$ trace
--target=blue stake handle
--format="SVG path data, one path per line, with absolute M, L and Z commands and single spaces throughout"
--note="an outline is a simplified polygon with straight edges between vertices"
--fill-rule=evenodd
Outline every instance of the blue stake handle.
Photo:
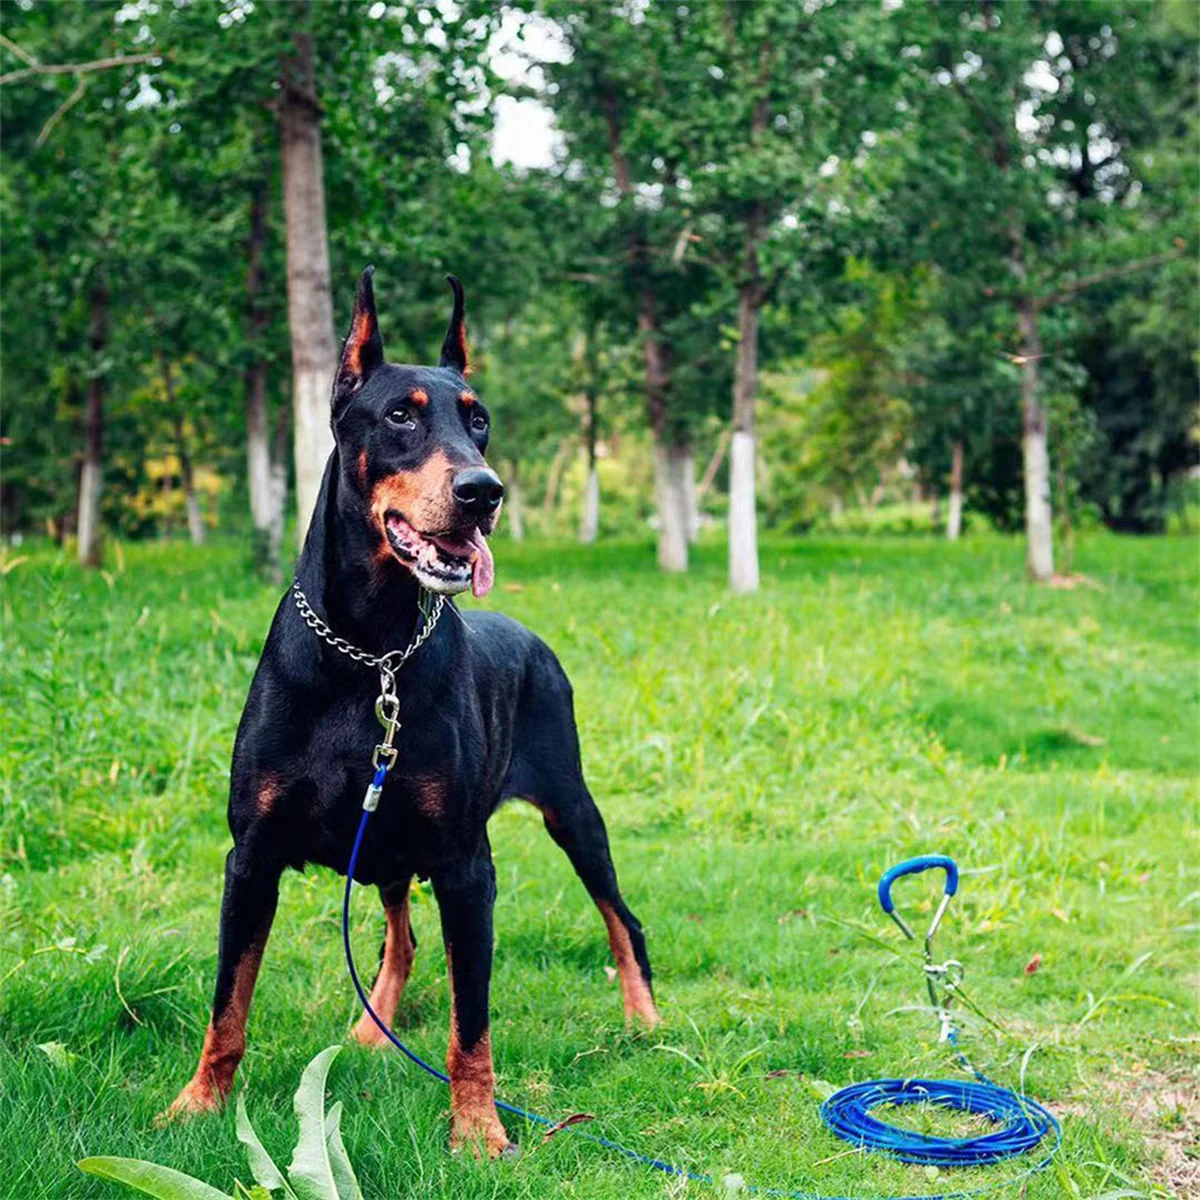
M 900 863 L 888 869 L 880 879 L 878 886 L 878 898 L 883 911 L 890 915 L 894 913 L 894 904 L 891 898 L 891 887 L 896 880 L 906 875 L 922 873 L 932 869 L 943 869 L 946 874 L 945 895 L 953 897 L 957 892 L 959 880 L 958 867 L 952 859 L 944 855 L 921 855 Z

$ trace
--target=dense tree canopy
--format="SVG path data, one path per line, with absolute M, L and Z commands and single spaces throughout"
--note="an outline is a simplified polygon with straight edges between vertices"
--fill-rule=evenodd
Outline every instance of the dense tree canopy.
M 1034 576 L 1053 571 L 1050 516 L 1093 517 L 1125 531 L 1161 530 L 1196 460 L 1196 9 L 1185 0 L 932 4 L 705 0 L 695 5 L 539 1 L 503 12 L 486 3 L 77 3 L 25 0 L 5 6 L 0 44 L 4 277 L 3 531 L 80 538 L 85 557 L 99 562 L 101 528 L 132 536 L 229 529 L 277 564 L 300 408 L 281 149 L 281 110 L 297 98 L 296 63 L 312 48 L 302 99 L 322 149 L 333 339 L 348 319 L 354 277 L 371 261 L 389 356 L 429 362 L 448 315 L 447 270 L 465 279 L 478 385 L 495 412 L 494 458 L 515 485 L 509 531 L 596 532 L 653 523 L 663 567 L 682 570 L 700 522 L 730 513 L 733 586 L 755 586 L 754 517 L 799 530 L 857 505 L 921 495 L 947 520 L 942 497 L 1004 527 L 1027 526 Z M 532 107 L 552 121 L 550 141 L 528 163 L 503 161 L 501 121 Z

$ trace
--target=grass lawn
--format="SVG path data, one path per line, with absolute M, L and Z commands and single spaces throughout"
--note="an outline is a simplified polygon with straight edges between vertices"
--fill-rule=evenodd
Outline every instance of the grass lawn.
M 816 1106 L 829 1087 L 879 1075 L 952 1074 L 924 1002 L 923 978 L 873 899 L 878 873 L 902 857 L 936 849 L 954 855 L 965 874 L 937 948 L 964 961 L 969 991 L 1006 1032 L 965 1019 L 964 1045 L 982 1070 L 1008 1086 L 1020 1080 L 1064 1119 L 1064 1146 L 1056 1166 L 1028 1183 L 1029 1197 L 1163 1194 L 1196 1190 L 1198 933 L 1197 544 L 1185 539 L 1083 538 L 1076 564 L 1097 586 L 1058 591 L 1026 585 L 1017 541 L 981 536 L 953 546 L 921 538 L 767 541 L 762 595 L 738 600 L 725 591 L 723 546 L 704 545 L 688 578 L 660 577 L 648 545 L 497 547 L 498 588 L 488 602 L 527 622 L 557 650 L 575 684 L 586 771 L 609 825 L 625 895 L 646 926 L 664 1027 L 652 1035 L 625 1032 L 600 918 L 530 807 L 512 803 L 491 824 L 499 882 L 492 1026 L 501 1097 L 548 1114 L 596 1113 L 592 1131 L 700 1170 L 837 1197 L 945 1193 L 1013 1176 L 1020 1166 L 939 1176 L 854 1151 L 822 1129 Z M 4 576 L 3 731 L 0 773 L 0 1194 L 17 1198 L 129 1195 L 75 1171 L 72 1162 L 91 1153 L 142 1156 L 200 1176 L 226 1191 L 251 1180 L 228 1114 L 160 1131 L 151 1122 L 190 1075 L 202 1038 L 215 966 L 228 763 L 237 717 L 278 594 L 250 576 L 240 546 L 112 545 L 106 574 L 86 574 L 39 548 Z M 447 1153 L 447 1093 L 397 1056 L 350 1048 L 335 1063 L 329 1090 L 345 1103 L 343 1135 L 368 1197 L 622 1197 L 682 1195 L 685 1188 L 564 1133 L 549 1143 L 511 1121 L 527 1151 L 516 1161 L 485 1165 Z M 250 1048 L 240 1073 L 252 1118 L 277 1161 L 291 1155 L 293 1088 L 311 1055 L 343 1037 L 357 1012 L 340 954 L 338 880 L 315 870 L 287 876 L 249 1027 Z M 426 886 L 414 904 L 419 953 L 399 1017 L 400 1034 L 434 1061 L 444 1057 L 449 1002 L 435 907 Z M 375 897 L 360 892 L 354 918 L 361 961 L 372 962 L 383 926 Z M 939 887 L 932 875 L 896 885 L 901 910 L 922 921 Z

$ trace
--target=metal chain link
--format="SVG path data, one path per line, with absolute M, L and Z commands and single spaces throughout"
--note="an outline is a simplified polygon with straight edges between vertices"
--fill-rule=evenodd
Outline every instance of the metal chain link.
M 391 651 L 379 656 L 372 655 L 339 636 L 313 610 L 297 580 L 293 580 L 292 593 L 296 606 L 306 624 L 325 642 L 353 660 L 378 670 L 385 676 L 393 676 L 428 638 L 436 626 L 445 605 L 445 597 L 440 594 L 434 596 L 432 609 L 427 612 L 421 607 L 426 622 L 410 644 L 402 650 Z

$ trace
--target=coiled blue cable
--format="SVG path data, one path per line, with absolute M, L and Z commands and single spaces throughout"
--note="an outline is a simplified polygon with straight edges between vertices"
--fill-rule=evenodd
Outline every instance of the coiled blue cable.
M 1058 1121 L 1043 1106 L 978 1076 L 976 1080 L 879 1079 L 849 1085 L 822 1102 L 819 1115 L 829 1129 L 843 1139 L 869 1151 L 884 1152 L 905 1163 L 952 1167 L 980 1165 L 1023 1154 L 1037 1147 L 1050 1134 L 1055 1135 L 1051 1150 L 1035 1170 L 1048 1165 L 1062 1137 Z M 939 1137 L 884 1123 L 871 1114 L 880 1105 L 902 1106 L 923 1103 L 984 1116 L 999 1128 L 978 1136 L 959 1138 Z
M 1032 1100 L 995 1085 L 976 1072 L 976 1081 L 882 1079 L 847 1086 L 828 1098 L 818 1110 L 825 1125 L 838 1136 L 866 1150 L 887 1153 L 901 1162 L 950 1167 L 976 1166 L 1019 1155 L 1036 1147 L 1049 1132 L 1056 1138 L 1046 1157 L 1015 1177 L 977 1188 L 916 1197 L 895 1197 L 890 1200 L 961 1200 L 1013 1185 L 1044 1169 L 1054 1157 L 1062 1137 L 1059 1123 L 1047 1110 Z M 870 1114 L 881 1104 L 902 1105 L 923 1102 L 980 1115 L 1003 1127 L 990 1133 L 970 1138 L 939 1138 L 883 1123 Z M 371 811 L 365 807 L 355 838 L 346 875 L 342 915 L 343 946 L 349 974 L 363 1008 L 387 1039 L 417 1067 L 446 1085 L 449 1077 L 410 1049 L 373 1009 L 354 962 L 350 932 L 350 907 L 357 863 Z M 650 1157 L 616 1142 L 497 1099 L 494 1107 L 553 1132 L 566 1128 L 577 1136 L 664 1174 L 713 1185 L 713 1177 L 664 1160 Z M 814 1192 L 753 1185 L 739 1185 L 747 1193 L 790 1200 L 863 1200 L 858 1197 L 823 1197 Z M 387 768 L 378 769 L 372 786 L 381 790 Z

